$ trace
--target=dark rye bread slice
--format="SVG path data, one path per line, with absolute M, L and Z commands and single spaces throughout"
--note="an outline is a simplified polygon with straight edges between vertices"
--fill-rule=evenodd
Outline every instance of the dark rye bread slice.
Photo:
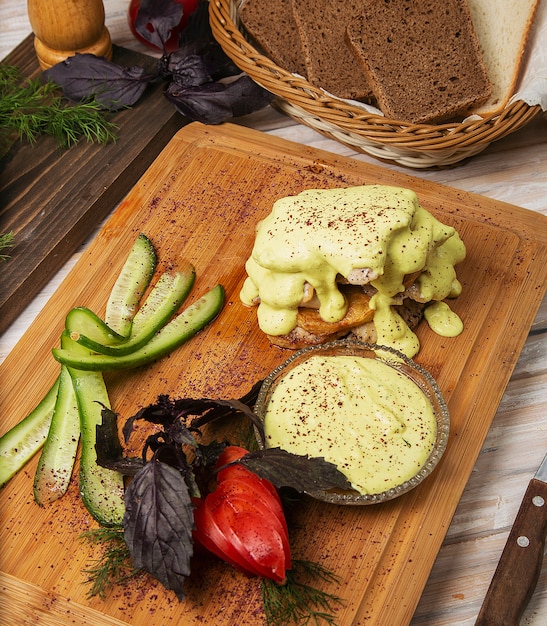
M 338 97 L 370 102 L 372 95 L 371 86 L 349 49 L 346 39 L 346 28 L 353 17 L 360 14 L 364 0 L 292 0 L 293 13 L 300 33 L 309 82 Z
M 264 51 L 266 55 L 280 67 L 292 73 L 296 73 L 306 77 L 306 68 L 300 38 L 292 10 L 291 0 L 245 0 L 239 11 L 239 18 L 244 27 Z
M 415 123 L 437 123 L 463 116 L 487 100 L 492 88 L 465 0 L 371 0 L 364 2 L 361 14 L 352 20 L 347 30 L 349 45 L 370 81 L 380 108 L 388 118 Z

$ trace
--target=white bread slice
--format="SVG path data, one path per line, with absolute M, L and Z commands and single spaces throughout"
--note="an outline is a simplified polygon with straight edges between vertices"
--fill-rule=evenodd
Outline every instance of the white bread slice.
M 491 114 L 502 110 L 515 91 L 535 13 L 541 0 L 467 0 L 472 19 L 489 77 L 493 86 L 491 97 L 473 112 L 479 115 Z

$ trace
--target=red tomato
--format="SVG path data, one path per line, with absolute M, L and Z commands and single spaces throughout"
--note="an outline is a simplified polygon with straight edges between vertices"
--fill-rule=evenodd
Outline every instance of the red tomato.
M 231 445 L 226 447 L 220 456 L 217 462 L 217 467 L 227 464 L 236 460 L 248 454 L 248 450 L 239 446 Z
M 239 557 L 237 552 L 225 536 L 216 523 L 214 518 L 211 513 L 210 508 L 202 503 L 194 512 L 194 520 L 195 524 L 194 537 L 204 547 L 211 552 L 237 569 L 248 575 L 254 574 L 247 566 L 245 560 Z
M 172 1 L 183 6 L 183 15 L 181 20 L 177 27 L 171 31 L 171 35 L 165 45 L 166 52 L 172 52 L 178 48 L 179 34 L 183 31 L 187 24 L 189 17 L 196 9 L 199 0 L 174 0 Z M 135 21 L 140 5 L 140 0 L 131 0 L 128 10 L 128 21 L 130 29 L 134 37 L 144 44 L 153 49 L 158 50 L 158 48 L 152 44 L 139 34 L 135 27 Z M 152 33 L 152 28 L 150 28 Z
M 217 477 L 218 482 L 222 482 L 223 480 L 237 476 L 250 476 L 254 480 L 258 479 L 263 482 L 265 487 L 279 500 L 279 497 L 276 488 L 268 481 L 262 479 L 253 472 L 242 465 L 238 464 L 234 464 L 219 471 Z M 226 447 L 217 460 L 216 467 L 218 469 L 235 462 L 249 453 L 249 451 L 241 447 L 231 445 Z
M 290 556 L 290 550 L 287 524 L 281 504 L 279 500 L 271 498 L 269 492 L 264 492 L 261 485 L 257 484 L 256 482 L 236 480 L 228 480 L 221 483 L 215 492 L 217 498 L 226 502 L 233 508 L 238 510 L 247 503 L 248 505 L 249 494 L 253 494 L 252 508 L 255 513 L 262 515 L 263 519 L 275 529 L 282 541 L 285 554 Z M 212 497 L 209 506 L 214 506 L 217 501 Z
M 284 583 L 286 570 L 291 568 L 291 559 L 287 525 L 277 491 L 273 485 L 239 464 L 222 469 L 217 476 L 218 488 L 207 496 L 194 512 L 195 527 L 194 538 L 212 552 L 245 573 L 270 578 L 279 583 Z M 230 445 L 218 460 L 217 467 L 221 467 L 247 454 L 246 450 Z
M 241 481 L 250 480 L 251 487 L 256 490 L 265 490 L 269 492 L 269 496 L 265 496 L 272 511 L 280 520 L 284 526 L 288 535 L 288 531 L 282 505 L 277 490 L 272 483 L 259 477 L 251 471 L 238 463 L 220 470 L 217 476 L 217 481 L 220 483 L 229 480 L 237 480 Z M 231 463 L 248 454 L 247 450 L 241 447 L 235 446 L 228 446 L 219 457 L 216 468 L 220 468 Z
M 258 479 L 263 483 L 263 487 L 269 490 L 280 503 L 278 494 L 276 489 L 269 481 L 260 479 L 256 474 L 239 464 L 236 464 L 222 469 L 218 472 L 217 479 L 219 483 L 228 478 L 233 478 L 238 477 L 242 479 L 250 476 L 254 480 Z M 220 468 L 233 462 L 248 454 L 248 450 L 237 446 L 227 446 L 223 452 L 219 457 L 216 466 Z
M 284 583 L 286 570 L 285 549 L 282 538 L 275 527 L 261 514 L 249 507 L 248 502 L 238 502 L 223 500 L 218 508 L 214 509 L 213 514 L 219 528 L 230 542 L 231 546 L 236 549 L 239 557 L 243 558 L 248 568 L 255 574 L 266 578 L 270 578 L 279 583 Z

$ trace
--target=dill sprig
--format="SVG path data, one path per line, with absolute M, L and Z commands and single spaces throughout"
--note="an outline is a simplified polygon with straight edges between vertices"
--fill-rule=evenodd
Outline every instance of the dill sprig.
M 312 624 L 327 624 L 332 625 L 336 624 L 334 610 L 343 603 L 338 596 L 320 590 L 303 580 L 319 579 L 328 582 L 338 582 L 340 578 L 319 563 L 302 560 L 293 561 L 291 570 L 287 572 L 287 581 L 285 585 L 279 585 L 268 579 L 262 579 L 262 598 L 267 624 L 273 625 L 286 624 L 299 624 L 303 625 Z
M 0 234 L 0 261 L 8 260 L 9 256 L 3 252 L 5 249 L 13 247 L 15 245 L 14 240 L 14 236 L 12 232 Z
M 87 597 L 98 596 L 104 599 L 108 590 L 117 585 L 122 585 L 139 575 L 144 575 L 143 570 L 133 567 L 128 547 L 125 541 L 123 528 L 105 528 L 101 527 L 84 533 L 82 537 L 91 543 L 101 544 L 103 551 L 102 555 L 96 560 L 94 565 L 84 570 L 88 577 L 86 581 L 91 586 Z
M 337 606 L 342 606 L 342 600 L 336 595 L 322 591 L 311 584 L 312 580 L 322 580 L 328 582 L 339 582 L 338 576 L 320 564 L 304 560 L 293 560 L 292 569 L 287 572 L 287 580 L 285 585 L 279 585 L 269 579 L 262 579 L 261 584 L 262 600 L 267 624 L 274 626 L 281 624 L 315 625 L 326 624 L 332 626 L 336 624 L 334 612 Z M 85 582 L 91 586 L 87 597 L 98 596 L 104 600 L 108 590 L 118 585 L 123 585 L 138 576 L 145 575 L 144 570 L 133 566 L 128 548 L 124 538 L 123 527 L 109 528 L 100 527 L 82 534 L 82 538 L 94 544 L 100 544 L 103 550 L 101 556 L 94 561 L 94 565 L 82 571 L 89 576 Z
M 117 126 L 105 118 L 105 112 L 95 100 L 76 103 L 70 103 L 64 98 L 59 88 L 52 82 L 43 82 L 39 79 L 23 79 L 21 72 L 17 67 L 3 64 L 0 68 L 0 155 L 6 153 L 14 139 L 26 140 L 33 145 L 40 135 L 48 135 L 54 138 L 59 147 L 67 148 L 75 144 L 83 137 L 89 142 L 104 144 L 116 139 Z

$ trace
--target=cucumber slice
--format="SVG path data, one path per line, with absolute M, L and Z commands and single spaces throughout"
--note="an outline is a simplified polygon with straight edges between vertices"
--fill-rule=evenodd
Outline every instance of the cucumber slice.
M 193 285 L 195 278 L 195 271 L 192 265 L 188 263 L 183 270 L 173 273 L 163 273 L 144 303 L 134 316 L 130 337 L 123 341 L 112 342 L 106 332 L 103 342 L 96 332 L 97 341 L 85 331 L 87 325 L 92 326 L 92 320 L 87 324 L 83 319 L 76 319 L 78 326 L 66 324 L 72 339 L 93 351 L 103 354 L 114 356 L 123 356 L 135 351 L 143 346 L 163 327 L 182 304 L 187 297 Z M 91 327 L 91 331 L 97 330 Z
M 0 438 L 0 488 L 4 486 L 32 457 L 43 445 L 47 437 L 55 405 L 59 382 L 58 378 L 48 392 L 34 410 Z
M 132 329 L 132 335 L 151 335 L 167 322 L 179 308 L 187 297 L 194 285 L 196 273 L 192 264 L 186 261 L 180 269 L 172 273 L 164 272 L 134 317 Z
M 116 471 L 104 468 L 97 464 L 96 442 L 97 438 L 96 427 L 102 423 L 102 407 L 110 408 L 110 402 L 102 372 L 84 371 L 67 367 L 71 379 L 78 407 L 81 448 L 79 476 L 80 495 L 88 511 L 103 526 L 121 526 L 125 509 L 124 502 L 124 482 L 122 474 Z M 61 345 L 72 344 L 69 349 L 72 354 L 81 353 L 84 357 L 90 351 L 65 336 Z
M 117 279 L 113 287 L 106 306 L 105 322 L 111 328 L 122 336 L 129 336 L 131 329 L 131 324 L 139 303 L 152 277 L 156 267 L 157 257 L 153 244 L 145 234 L 140 233 L 135 242 Z
M 106 372 L 139 367 L 156 360 L 180 346 L 202 329 L 218 315 L 224 303 L 224 290 L 221 285 L 217 285 L 167 324 L 148 341 L 144 346 L 127 355 L 113 356 L 98 354 L 79 354 L 75 351 L 64 349 L 53 349 L 53 355 L 57 360 L 68 367 L 91 371 Z
M 127 342 L 128 338 L 118 334 L 112 329 L 95 313 L 86 307 L 75 307 L 68 312 L 65 321 L 65 327 L 69 332 L 73 340 L 77 341 L 80 335 L 88 337 L 90 342 L 108 345 L 113 345 Z
M 68 368 L 71 376 L 76 394 L 80 416 L 81 450 L 79 481 L 81 498 L 91 515 L 103 526 L 116 526 L 122 524 L 124 511 L 124 484 L 123 477 L 119 472 L 98 466 L 95 447 L 96 441 L 96 427 L 102 423 L 102 405 L 110 409 L 108 395 L 102 374 L 98 372 L 84 371 Z
M 99 320 L 100 324 L 95 324 L 93 333 L 97 333 L 102 342 L 120 341 L 130 334 L 132 321 L 139 303 L 155 271 L 157 259 L 153 245 L 146 235 L 140 233 L 136 240 L 109 297 L 107 305 L 106 324 L 96 317 L 95 322 Z M 60 376 L 52 387 L 32 412 L 0 438 L 0 489 L 40 450 L 47 438 L 55 407 Z M 76 309 L 75 317 L 80 314 L 80 310 Z M 114 333 L 111 338 L 110 333 Z
M 40 457 L 34 480 L 34 500 L 41 506 L 51 503 L 65 494 L 70 483 L 78 446 L 80 429 L 78 408 L 71 378 L 67 368 L 62 365 L 57 396 L 50 427 Z

